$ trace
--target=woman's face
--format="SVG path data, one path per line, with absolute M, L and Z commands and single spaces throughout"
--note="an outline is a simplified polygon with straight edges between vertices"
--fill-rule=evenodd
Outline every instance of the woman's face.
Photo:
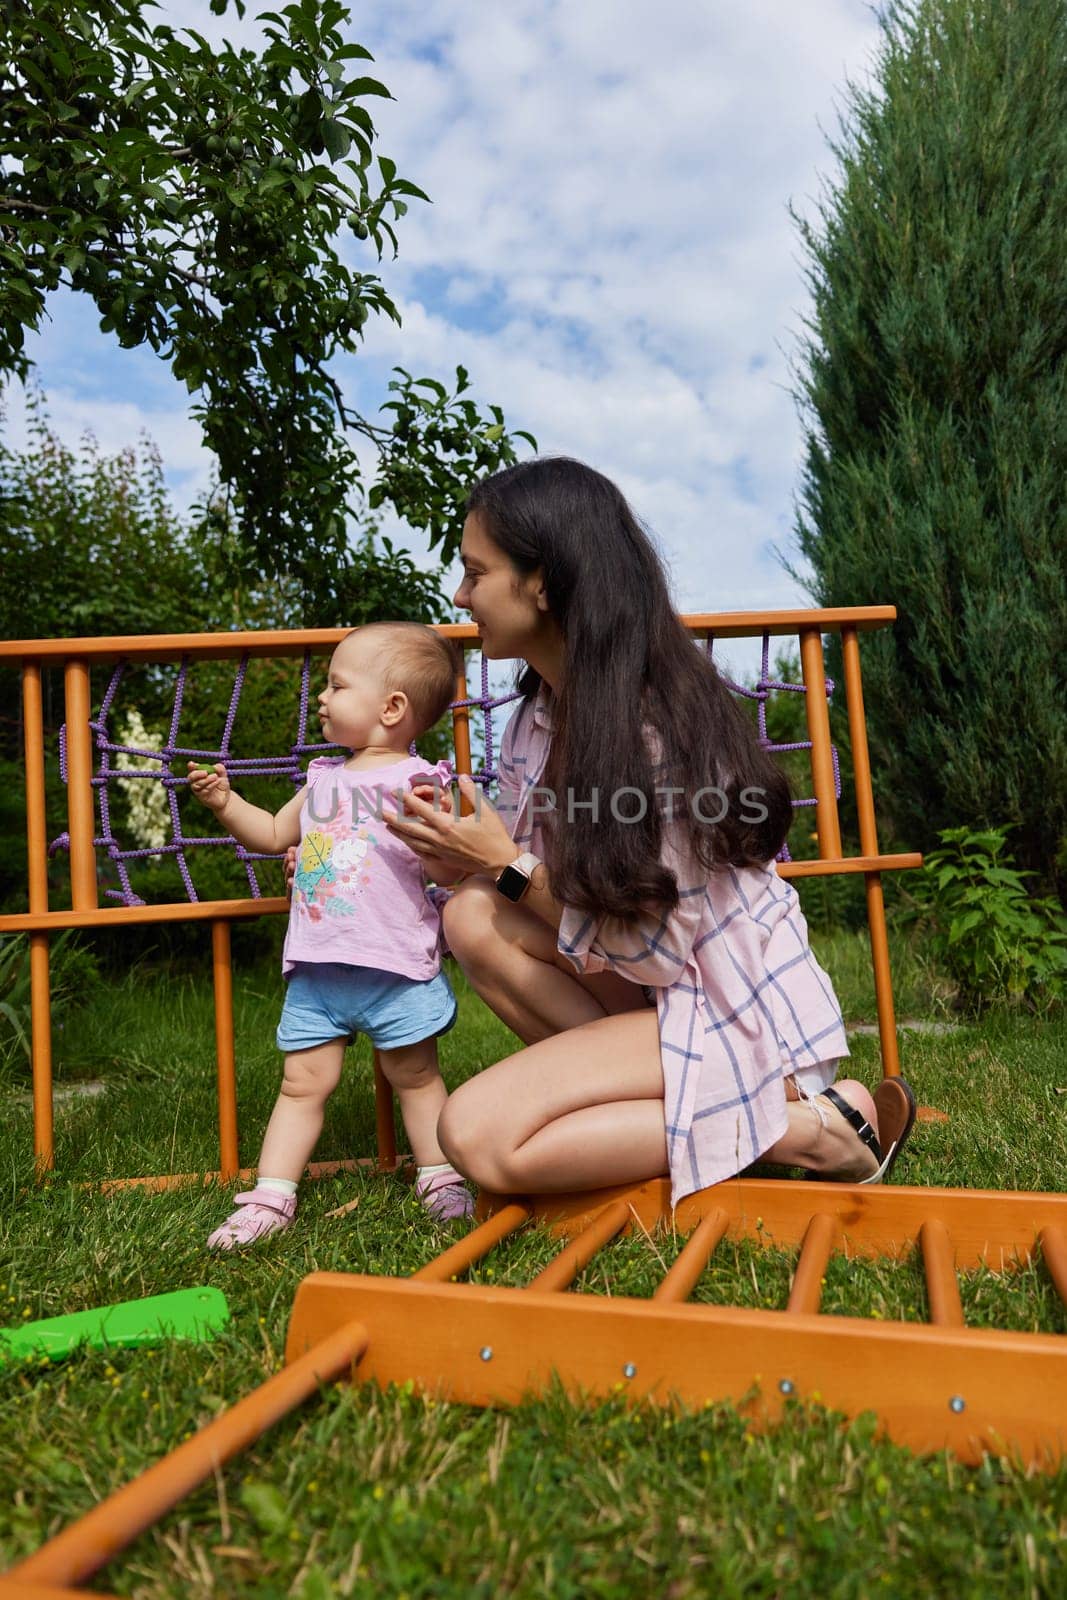
M 549 610 L 540 569 L 527 576 L 520 574 L 504 551 L 490 538 L 476 512 L 466 518 L 459 555 L 464 567 L 463 579 L 453 598 L 456 606 L 469 612 L 479 628 L 482 654 L 491 659 L 528 658 L 548 632 L 558 632 Z

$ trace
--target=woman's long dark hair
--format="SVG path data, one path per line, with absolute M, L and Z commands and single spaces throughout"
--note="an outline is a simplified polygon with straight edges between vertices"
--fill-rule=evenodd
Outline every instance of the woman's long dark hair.
M 678 883 L 660 861 L 666 806 L 655 790 L 681 789 L 670 804 L 678 821 L 686 820 L 692 851 L 705 868 L 763 864 L 779 853 L 792 816 L 788 783 L 710 660 L 698 649 L 673 608 L 660 558 L 618 488 L 606 477 L 574 459 L 559 457 L 527 460 L 478 483 L 466 506 L 522 575 L 543 569 L 547 600 L 565 639 L 565 671 L 554 703 L 555 733 L 542 784 L 557 795 L 556 811 L 544 817 L 550 887 L 556 898 L 571 907 L 630 919 L 650 903 L 671 908 L 678 903 Z M 608 801 L 627 787 L 648 797 L 643 821 L 616 820 Z M 702 821 L 691 801 L 700 791 L 718 788 L 729 804 L 720 822 Z M 516 684 L 526 700 L 532 699 L 543 682 L 535 669 L 526 665 Z M 644 721 L 657 730 L 663 754 L 655 767 L 641 730 Z M 635 815 L 639 804 L 631 794 L 616 803 L 623 816 Z M 713 795 L 698 802 L 705 815 L 714 816 L 723 806 Z M 582 804 L 599 790 L 599 820 Z M 576 801 L 568 821 L 567 791 Z M 765 820 L 751 820 L 762 805 Z

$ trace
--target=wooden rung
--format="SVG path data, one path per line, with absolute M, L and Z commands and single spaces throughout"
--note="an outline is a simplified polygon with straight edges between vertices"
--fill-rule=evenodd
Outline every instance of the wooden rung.
M 1046 1226 L 1039 1232 L 1039 1239 L 1045 1264 L 1055 1287 L 1063 1303 L 1067 1307 L 1067 1233 L 1059 1226 Z
M 718 1209 L 709 1212 L 701 1220 L 652 1296 L 654 1300 L 669 1302 L 682 1302 L 686 1301 L 729 1226 L 729 1217 L 725 1211 Z
M 811 1219 L 805 1232 L 786 1309 L 791 1313 L 815 1314 L 819 1310 L 824 1275 L 837 1235 L 837 1220 L 829 1213 L 816 1213 Z
M 234 1178 L 240 1182 L 255 1180 L 257 1168 L 244 1168 L 229 1177 L 220 1172 L 167 1174 L 85 1181 L 79 1187 L 96 1190 L 103 1194 L 139 1187 L 147 1192 L 167 1192 L 181 1187 L 197 1185 L 202 1187 L 233 1182 Z M 305 1170 L 306 1176 L 312 1180 L 333 1176 L 342 1172 L 381 1171 L 376 1156 L 352 1159 L 309 1163 Z M 405 1156 L 400 1159 L 397 1170 L 403 1172 L 413 1170 L 411 1157 Z
M 486 1255 L 498 1243 L 522 1225 L 529 1216 L 528 1208 L 520 1204 L 510 1204 L 499 1209 L 470 1233 L 412 1275 L 412 1279 L 433 1282 L 446 1282 L 463 1272 Z
M 923 866 L 922 853 L 903 853 L 884 855 L 879 854 L 852 857 L 817 859 L 777 863 L 778 876 L 788 879 L 838 875 L 843 874 L 870 874 L 885 871 L 910 870 Z
M 361 1322 L 351 1320 L 328 1333 L 306 1353 L 218 1415 L 170 1453 L 12 1568 L 7 1576 L 29 1583 L 73 1584 L 91 1577 L 100 1567 L 167 1512 L 192 1489 L 212 1477 L 225 1462 L 260 1437 L 264 1431 L 320 1390 L 322 1384 L 347 1376 L 368 1348 L 370 1334 Z
M 930 1322 L 938 1326 L 963 1327 L 964 1321 L 951 1239 L 946 1225 L 937 1217 L 924 1222 L 920 1231 L 920 1237 L 930 1310 Z
M 619 1200 L 599 1213 L 586 1228 L 570 1241 L 553 1261 L 529 1282 L 527 1289 L 553 1292 L 565 1289 L 599 1249 L 623 1229 L 630 1220 L 631 1214 L 629 1205 Z

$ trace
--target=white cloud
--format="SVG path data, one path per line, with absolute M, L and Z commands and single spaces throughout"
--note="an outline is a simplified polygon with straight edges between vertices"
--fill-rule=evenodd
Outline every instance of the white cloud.
M 400 229 L 401 259 L 380 269 L 404 316 L 402 331 L 379 319 L 369 330 L 364 358 L 342 367 L 345 384 L 371 410 L 384 396 L 380 373 L 392 363 L 446 378 L 459 361 L 470 369 L 479 398 L 501 403 L 511 424 L 531 429 L 545 452 L 576 454 L 617 479 L 670 558 L 677 600 L 686 609 L 730 609 L 804 603 L 795 583 L 770 559 L 769 545 L 789 541 L 801 443 L 787 364 L 809 305 L 798 240 L 786 204 L 813 218 L 820 180 L 835 164 L 826 144 L 847 77 L 865 80 L 879 34 L 873 10 L 861 0 L 748 0 L 743 6 L 721 0 L 517 0 L 503 8 L 467 0 L 376 0 L 359 8 L 353 26 L 396 101 L 369 101 L 385 152 L 434 199 L 431 207 L 414 202 Z M 156 383 L 141 407 L 120 378 L 125 353 L 65 371 L 63 349 L 45 340 L 41 372 L 57 421 L 74 428 L 90 415 L 103 440 L 149 425 L 187 491 L 204 471 L 177 385 L 169 407 Z M 236 26 L 185 0 L 163 11 L 217 38 Z M 343 250 L 366 270 L 373 254 L 346 233 Z

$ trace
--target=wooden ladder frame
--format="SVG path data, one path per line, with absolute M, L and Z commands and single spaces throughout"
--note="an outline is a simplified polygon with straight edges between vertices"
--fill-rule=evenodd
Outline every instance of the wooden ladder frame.
M 239 1162 L 230 929 L 235 920 L 288 913 L 283 896 L 128 907 L 99 905 L 95 856 L 91 670 L 121 660 L 157 663 L 303 657 L 306 652 L 326 655 L 346 634 L 345 628 L 0 642 L 0 665 L 21 667 L 25 753 L 28 857 L 28 912 L 0 917 L 0 932 L 27 932 L 30 939 L 34 1152 L 40 1174 L 51 1171 L 55 1163 L 49 970 L 49 937 L 63 929 L 154 925 L 172 921 L 209 923 L 213 972 L 219 1149 L 218 1170 L 204 1174 L 156 1174 L 107 1180 L 105 1189 L 135 1185 L 159 1190 L 190 1182 L 227 1182 L 252 1176 Z M 787 879 L 860 873 L 864 876 L 883 1074 L 896 1076 L 900 1070 L 881 873 L 921 866 L 921 854 L 879 854 L 865 719 L 859 634 L 889 625 L 897 614 L 892 606 L 867 607 L 686 615 L 681 619 L 695 637 L 719 640 L 768 636 L 798 638 L 806 697 L 819 858 L 778 865 L 780 875 Z M 48 668 L 63 670 L 67 738 L 67 806 L 70 847 L 70 910 L 49 907 L 42 674 Z M 838 812 L 823 652 L 823 634 L 840 632 L 856 792 L 860 854 L 844 856 Z M 397 1167 L 392 1093 L 374 1052 L 377 1154 L 372 1163 L 387 1171 Z M 469 624 L 442 624 L 435 629 L 464 651 L 464 667 L 456 679 L 455 701 L 468 700 L 465 650 L 478 648 L 477 628 Z M 470 710 L 458 705 L 452 709 L 455 771 L 471 773 Z M 311 1177 L 366 1164 L 363 1160 L 311 1164 Z
M 614 1395 L 666 1404 L 732 1401 L 756 1428 L 772 1424 L 790 1401 L 818 1401 L 851 1417 L 874 1410 L 886 1435 L 917 1451 L 947 1450 L 971 1464 L 986 1451 L 1013 1454 L 1027 1465 L 1052 1469 L 1067 1455 L 1067 1338 L 964 1327 L 956 1271 L 983 1264 L 1001 1270 L 1029 1261 L 1039 1249 L 1061 1299 L 1067 1304 L 1067 1195 L 843 1185 L 755 1179 L 730 1181 L 687 1197 L 672 1214 L 665 1180 L 582 1195 L 523 1201 L 482 1195 L 475 1229 L 407 1279 L 313 1272 L 299 1285 L 290 1321 L 285 1368 L 0 1578 L 0 1598 L 72 1595 L 75 1590 L 38 1587 L 83 1582 L 271 1426 L 332 1380 L 408 1383 L 443 1400 L 485 1406 L 514 1405 L 558 1380 L 576 1397 Z M 931 1324 L 819 1314 L 821 1283 L 831 1251 L 899 1258 L 917 1245 L 923 1254 Z M 687 1303 L 689 1296 L 723 1237 L 800 1249 L 788 1302 L 774 1310 Z M 689 1238 L 650 1299 L 565 1293 L 579 1272 L 619 1234 L 669 1224 Z M 531 1220 L 547 1223 L 564 1242 L 558 1255 L 523 1288 L 470 1285 L 457 1279 Z

